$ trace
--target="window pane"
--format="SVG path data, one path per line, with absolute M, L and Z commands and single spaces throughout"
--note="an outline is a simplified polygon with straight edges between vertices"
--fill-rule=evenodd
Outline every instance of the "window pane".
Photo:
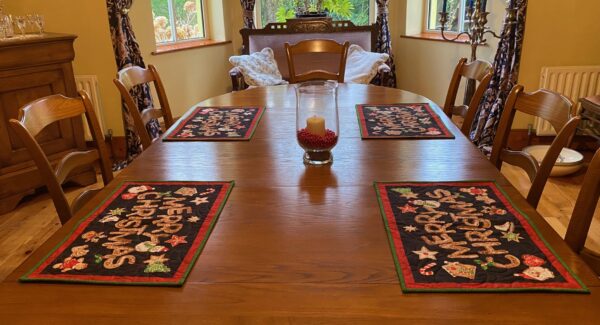
M 448 21 L 445 30 L 457 32 L 462 31 L 460 24 L 462 19 L 460 9 L 465 7 L 460 5 L 466 1 L 464 0 L 447 0 L 447 5 Z M 430 7 L 428 29 L 441 29 L 440 18 L 439 12 L 443 12 L 443 0 L 430 0 Z
M 155 39 L 156 43 L 162 43 L 175 41 L 172 34 L 171 20 L 171 16 L 169 10 L 168 0 L 152 0 L 152 6 L 154 25 Z
M 202 0 L 173 0 L 173 10 L 175 14 L 176 34 L 176 40 L 184 40 L 202 38 L 204 37 L 204 30 L 202 10 Z
M 333 20 L 350 20 L 356 25 L 369 25 L 370 3 L 371 0 L 323 0 L 324 8 L 328 10 Z M 296 7 L 296 0 L 261 0 L 261 9 L 260 16 L 263 27 L 272 22 L 283 22 L 287 19 L 295 17 Z M 311 4 L 311 10 L 315 10 L 316 6 L 316 1 L 309 1 Z

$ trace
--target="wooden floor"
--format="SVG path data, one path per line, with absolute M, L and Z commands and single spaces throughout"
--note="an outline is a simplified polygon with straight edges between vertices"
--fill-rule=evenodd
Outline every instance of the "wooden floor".
M 571 176 L 550 178 L 544 189 L 544 191 L 537 210 L 555 230 L 559 234 L 564 237 L 574 205 L 581 187 L 586 169 L 582 168 L 583 169 Z M 525 172 L 520 168 L 504 164 L 502 168 L 503 175 L 520 191 L 523 196 L 527 195 L 529 188 L 531 184 Z M 586 247 L 600 253 L 600 203 L 596 207 L 593 221 L 587 238 Z
M 60 226 L 52 201 L 47 193 L 41 193 L 29 198 L 20 205 L 17 210 L 4 215 L 0 215 L 0 280 L 4 279 L 15 268 L 25 260 L 28 255 L 52 235 Z M 572 210 L 583 180 L 585 168 L 571 177 L 551 178 L 545 188 L 538 210 L 560 235 L 564 236 Z M 525 197 L 530 185 L 527 175 L 517 167 L 506 165 L 502 167 L 502 172 Z M 591 249 L 600 252 L 600 205 L 596 207 L 595 215 L 586 246 Z M 84 188 L 73 187 L 67 190 L 67 196 L 71 200 L 77 196 Z M 87 188 L 99 187 L 102 182 L 99 176 L 98 183 Z
M 36 249 L 52 235 L 61 225 L 50 197 L 48 193 L 41 193 L 27 198 L 19 205 L 17 209 L 7 214 L 0 215 L 0 280 L 4 279 L 8 274 L 25 260 L 30 253 Z M 84 188 L 80 187 L 70 187 L 65 189 L 66 195 L 70 202 L 86 189 L 97 188 L 101 187 L 102 179 L 98 174 L 98 183 L 92 185 Z

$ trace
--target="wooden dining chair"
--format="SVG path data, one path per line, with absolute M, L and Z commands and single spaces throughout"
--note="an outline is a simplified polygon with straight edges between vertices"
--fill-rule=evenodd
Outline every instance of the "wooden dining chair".
M 520 167 L 526 171 L 532 184 L 526 199 L 533 207 L 537 208 L 544 187 L 552 169 L 562 149 L 568 145 L 580 120 L 579 116 L 572 116 L 572 102 L 567 98 L 557 93 L 548 90 L 542 89 L 532 93 L 526 93 L 523 86 L 517 84 L 511 91 L 506 101 L 505 107 L 501 117 L 493 144 L 490 160 L 499 170 L 503 162 Z M 517 110 L 546 120 L 551 124 L 557 133 L 557 135 L 550 146 L 548 151 L 540 164 L 532 155 L 521 151 L 514 151 L 507 148 L 507 143 L 514 117 Z
M 69 220 L 83 205 L 97 193 L 99 189 L 84 191 L 70 205 L 62 188 L 62 184 L 66 182 L 73 171 L 90 166 L 98 160 L 105 187 L 113 178 L 112 169 L 103 135 L 92 104 L 86 92 L 80 90 L 78 98 L 70 98 L 59 95 L 54 95 L 42 98 L 32 102 L 21 108 L 18 119 L 10 119 L 9 124 L 28 150 L 32 157 L 50 193 L 60 220 L 62 224 Z M 45 127 L 57 121 L 85 116 L 96 147 L 85 151 L 74 151 L 67 154 L 53 167 L 48 158 L 35 138 Z
M 466 58 L 461 58 L 455 68 L 448 90 L 444 107 L 444 111 L 450 119 L 454 115 L 462 116 L 463 120 L 461 131 L 464 135 L 468 137 L 479 105 L 488 86 L 492 77 L 492 67 L 490 63 L 482 60 L 478 60 L 468 63 Z M 469 80 L 474 80 L 479 83 L 468 105 L 455 105 L 457 95 L 462 78 Z
M 584 247 L 599 199 L 600 195 L 600 148 L 596 152 L 588 168 L 569 223 L 565 238 L 566 243 L 577 253 L 581 256 L 584 261 L 594 270 L 596 274 L 600 275 L 600 253 L 589 250 Z
M 119 91 L 123 100 L 133 119 L 135 127 L 140 137 L 143 149 L 145 150 L 151 145 L 154 140 L 149 133 L 146 126 L 151 120 L 163 117 L 164 121 L 165 131 L 174 123 L 170 107 L 163 84 L 157 70 L 154 65 L 149 65 L 147 69 L 136 66 L 127 67 L 119 71 L 116 79 L 113 80 Z M 135 101 L 130 92 L 133 87 L 144 84 L 149 84 L 153 82 L 160 104 L 160 108 L 151 107 L 140 111 Z
M 333 40 L 323 39 L 311 39 L 301 41 L 293 45 L 286 42 L 284 45 L 286 51 L 290 83 L 297 83 L 312 80 L 336 80 L 340 83 L 344 81 L 346 62 L 349 45 L 348 41 L 340 44 Z M 333 72 L 319 69 L 301 73 L 297 73 L 298 67 L 295 62 L 298 56 L 310 53 L 320 53 L 339 54 L 339 68 L 337 72 Z

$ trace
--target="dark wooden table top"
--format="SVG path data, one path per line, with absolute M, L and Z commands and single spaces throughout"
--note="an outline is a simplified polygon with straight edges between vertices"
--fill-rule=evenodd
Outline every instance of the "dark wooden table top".
M 359 85 L 340 85 L 340 114 L 341 138 L 334 151 L 334 164 L 329 167 L 306 167 L 302 162 L 302 151 L 295 141 L 295 99 L 292 86 L 257 88 L 207 99 L 200 105 L 265 105 L 267 109 L 251 142 L 156 142 L 106 188 L 104 194 L 113 189 L 120 180 L 235 180 L 236 184 L 216 226 L 185 285 L 181 288 L 114 286 L 71 284 L 21 284 L 16 280 L 34 265 L 72 229 L 76 221 L 100 201 L 102 193 L 60 230 L 0 285 L 0 323 L 108 323 L 161 322 L 184 323 L 258 322 L 285 323 L 364 321 L 398 323 L 399 319 L 429 323 L 565 323 L 597 323 L 600 314 L 599 281 L 591 271 L 567 246 L 546 222 L 441 112 L 438 106 L 431 103 L 457 138 L 452 140 L 361 140 L 354 105 L 360 103 L 408 103 L 431 102 L 426 98 L 401 90 Z M 446 181 L 471 179 L 495 179 L 520 208 L 531 217 L 549 243 L 591 290 L 593 294 L 539 293 L 402 293 L 373 187 L 373 181 Z

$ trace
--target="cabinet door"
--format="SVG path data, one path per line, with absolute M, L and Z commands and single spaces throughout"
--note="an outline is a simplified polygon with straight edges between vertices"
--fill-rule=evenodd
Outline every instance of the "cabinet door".
M 19 109 L 26 104 L 36 99 L 53 94 L 67 94 L 64 73 L 60 64 L 36 69 L 28 69 L 24 71 L 12 71 L 9 75 L 5 74 L 0 80 L 0 164 L 6 166 L 26 162 L 31 159 L 27 151 L 20 140 L 8 125 L 8 119 L 17 118 Z M 63 152 L 73 148 L 79 147 L 83 140 L 77 137 L 83 137 L 81 119 L 72 119 L 51 124 L 42 131 L 36 138 L 47 155 Z

